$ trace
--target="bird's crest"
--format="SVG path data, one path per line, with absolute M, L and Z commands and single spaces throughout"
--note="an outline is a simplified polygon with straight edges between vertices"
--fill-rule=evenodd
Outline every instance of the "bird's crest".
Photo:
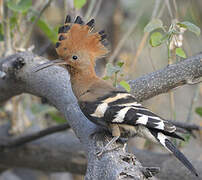
M 80 51 L 85 51 L 89 54 L 90 58 L 94 60 L 101 57 L 106 55 L 108 52 L 108 42 L 106 39 L 106 35 L 102 29 L 102 31 L 93 33 L 92 30 L 94 26 L 94 19 L 91 19 L 88 23 L 84 24 L 84 23 L 80 16 L 77 16 L 74 22 L 71 22 L 71 16 L 67 15 L 64 26 L 60 27 L 58 31 L 58 41 L 56 44 L 56 50 L 59 56 L 65 59 L 65 57 L 66 57 L 71 54 Z

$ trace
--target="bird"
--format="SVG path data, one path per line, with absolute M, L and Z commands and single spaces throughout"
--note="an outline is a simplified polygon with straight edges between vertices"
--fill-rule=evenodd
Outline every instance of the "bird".
M 67 14 L 64 25 L 59 28 L 58 33 L 58 41 L 56 44 L 56 51 L 60 59 L 54 60 L 44 64 L 36 68 L 36 72 L 53 65 L 63 65 L 70 75 L 70 80 L 72 89 L 78 101 L 79 106 L 84 115 L 91 121 L 97 125 L 107 129 L 112 136 L 112 138 L 98 155 L 100 155 L 108 149 L 110 145 L 116 142 L 120 138 L 130 138 L 135 136 L 139 136 L 160 144 L 177 158 L 185 167 L 189 169 L 192 174 L 198 176 L 197 171 L 183 153 L 178 150 L 168 137 L 184 140 L 181 136 L 176 133 L 177 129 L 175 125 L 152 112 L 137 101 L 134 95 L 116 88 L 108 82 L 97 76 L 95 72 L 95 64 L 96 60 L 106 56 L 109 52 L 109 43 L 107 40 L 107 36 L 104 30 L 97 32 L 93 31 L 95 23 L 95 19 L 92 19 L 86 23 L 78 15 L 73 22 L 70 15 Z

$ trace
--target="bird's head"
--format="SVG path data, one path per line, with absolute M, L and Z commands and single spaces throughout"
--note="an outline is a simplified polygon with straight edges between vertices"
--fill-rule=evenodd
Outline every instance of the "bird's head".
M 60 58 L 59 60 L 51 61 L 50 62 L 45 64 L 46 65 L 41 67 L 43 68 L 37 70 L 37 71 L 56 64 L 65 64 L 70 72 L 70 73 L 75 71 L 79 72 L 80 71 L 88 71 L 93 68 L 94 71 L 95 60 L 104 56 L 108 53 L 108 43 L 106 39 L 106 35 L 103 30 L 99 32 L 92 32 L 94 25 L 94 19 L 91 19 L 88 23 L 84 23 L 80 16 L 77 16 L 74 22 L 71 22 L 71 18 L 68 14 L 65 21 L 65 24 L 59 28 L 58 35 L 58 41 L 56 44 L 56 51 Z

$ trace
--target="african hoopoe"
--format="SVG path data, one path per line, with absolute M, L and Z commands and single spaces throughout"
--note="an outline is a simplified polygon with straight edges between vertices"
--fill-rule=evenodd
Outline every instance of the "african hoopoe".
M 196 170 L 183 154 L 177 149 L 167 137 L 167 136 L 183 140 L 183 138 L 176 134 L 176 128 L 174 125 L 160 117 L 141 105 L 132 94 L 117 89 L 96 75 L 94 68 L 95 64 L 95 60 L 104 56 L 108 53 L 106 35 L 104 31 L 97 32 L 93 33 L 92 30 L 94 26 L 94 19 L 90 20 L 86 25 L 78 15 L 74 22 L 71 22 L 71 17 L 67 15 L 64 26 L 59 28 L 59 40 L 56 44 L 56 50 L 61 59 L 59 60 L 51 61 L 40 66 L 36 71 L 43 69 L 55 64 L 64 65 L 70 74 L 70 79 L 73 91 L 78 101 L 81 110 L 88 119 L 96 124 L 104 127 L 110 131 L 113 137 L 113 138 L 105 147 L 101 153 L 105 150 L 120 137 L 130 138 L 136 135 L 140 136 L 161 144 L 169 151 L 173 153 L 192 173 L 198 176 Z

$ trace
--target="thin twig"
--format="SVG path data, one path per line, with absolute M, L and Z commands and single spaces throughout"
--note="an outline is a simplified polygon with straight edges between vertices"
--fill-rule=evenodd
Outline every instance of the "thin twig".
M 5 1 L 3 1 L 3 20 L 4 36 L 4 52 L 3 56 L 7 56 L 12 54 L 13 53 L 12 44 L 11 38 L 10 25 L 9 13 L 8 8 Z
M 151 63 L 153 71 L 156 71 L 156 68 L 153 61 L 151 54 L 151 49 L 152 48 L 148 47 L 148 52 L 149 56 L 148 57 Z
M 173 0 L 173 3 L 175 11 L 175 16 L 178 20 L 178 9 L 176 0 Z
M 155 18 L 157 15 L 157 13 L 161 4 L 161 0 L 156 0 L 154 6 L 154 8 L 152 14 L 151 19 Z
M 163 14 L 166 6 L 165 3 L 163 3 L 161 8 L 160 9 L 158 14 L 157 17 L 158 18 L 162 17 Z
M 92 15 L 93 18 L 96 18 L 98 13 L 99 13 L 100 8 L 102 3 L 102 0 L 98 0 L 97 4 L 96 5 L 95 9 Z
M 134 67 L 135 68 L 137 61 L 143 49 L 149 35 L 149 33 L 147 32 L 145 32 L 140 43 L 138 47 L 135 55 L 134 58 L 132 65 L 132 67 Z
M 145 32 L 139 45 L 135 55 L 134 58 L 132 65 L 132 67 L 135 67 L 136 65 L 137 60 L 139 57 L 143 49 L 149 35 L 149 33 L 147 32 Z M 156 0 L 155 3 L 151 18 L 150 20 L 154 19 L 157 15 L 158 17 L 157 13 L 161 3 L 161 0 Z
M 133 22 L 128 30 L 119 42 L 114 51 L 112 55 L 111 55 L 109 59 L 109 63 L 113 63 L 114 60 L 123 46 L 126 41 L 131 34 L 134 30 L 136 26 L 139 21 L 139 20 L 142 15 L 143 10 L 136 18 Z
M 170 118 L 176 120 L 175 102 L 174 93 L 172 90 L 170 93 L 169 91 L 170 107 Z M 173 61 L 176 60 L 176 56 L 175 49 L 177 48 L 171 49 L 170 48 L 170 40 L 168 46 L 167 44 L 168 48 L 168 65 L 174 64 L 173 63 Z M 171 9 L 170 3 L 169 0 L 166 0 L 165 3 L 168 9 L 169 13 L 169 14 L 172 20 L 174 18 L 173 13 Z M 175 39 L 175 36 L 174 37 Z
M 31 37 L 32 33 L 34 29 L 34 27 L 44 12 L 50 5 L 52 1 L 53 0 L 48 0 L 48 2 L 44 4 L 43 8 L 41 10 L 38 15 L 35 19 L 34 21 L 29 28 L 29 30 L 26 35 L 26 37 L 25 35 L 22 41 L 21 47 L 24 48 L 26 47 Z
M 171 17 L 172 20 L 174 16 L 173 15 L 170 4 L 169 0 L 165 0 L 166 5 L 168 9 L 170 17 Z
M 20 137 L 13 139 L 9 139 L 7 142 L 5 139 L 1 141 L 0 142 L 0 149 L 11 148 L 15 148 L 25 144 L 41 138 L 48 135 L 58 132 L 66 130 L 70 128 L 69 124 L 67 123 L 59 125 L 58 125 L 51 127 L 48 128 L 37 132 L 35 132 L 31 134 Z
M 186 122 L 190 122 L 192 120 L 193 110 L 194 105 L 198 98 L 199 92 L 199 85 L 196 85 L 196 87 L 191 101 L 188 114 L 187 117 Z
M 170 106 L 170 118 L 175 120 L 176 118 L 175 104 L 174 92 L 172 91 L 169 92 Z
M 85 15 L 85 19 L 87 20 L 92 16 L 92 12 L 95 6 L 96 2 L 96 0 L 91 0 L 88 7 L 87 11 Z
M 192 130 L 198 131 L 202 130 L 202 126 L 197 125 L 193 123 L 179 122 L 180 121 L 170 120 L 168 121 L 170 122 L 177 127 L 187 130 L 189 132 L 194 131 Z

